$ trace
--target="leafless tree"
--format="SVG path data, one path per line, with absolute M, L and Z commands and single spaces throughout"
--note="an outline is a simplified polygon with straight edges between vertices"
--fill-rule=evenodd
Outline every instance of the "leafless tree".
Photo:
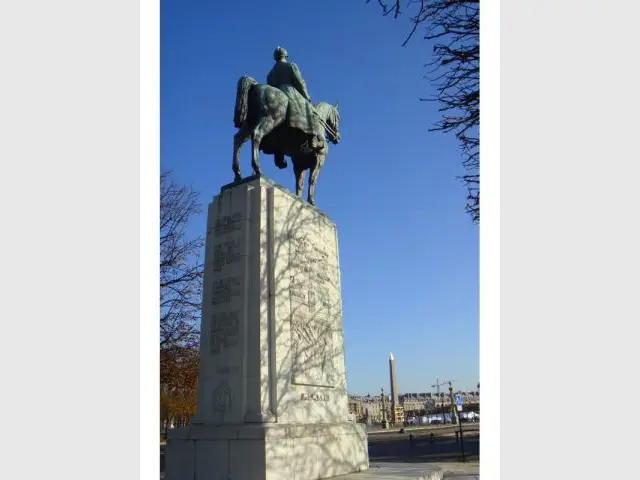
M 466 209 L 475 223 L 479 222 L 480 216 L 479 136 L 479 112 L 480 100 L 479 77 L 479 31 L 480 9 L 479 0 L 381 0 L 377 0 L 385 16 L 390 15 L 397 18 L 406 13 L 412 25 L 411 30 L 402 45 L 406 45 L 420 27 L 424 30 L 424 39 L 433 42 L 433 60 L 426 65 L 428 69 L 427 78 L 435 84 L 436 95 L 422 100 L 439 102 L 442 119 L 429 131 L 440 131 L 455 134 L 460 143 L 466 173 L 460 177 L 468 189 Z
M 200 255 L 204 240 L 202 236 L 189 238 L 187 231 L 188 222 L 191 216 L 201 211 L 200 195 L 189 187 L 175 184 L 171 172 L 165 172 L 161 174 L 160 195 L 160 348 L 165 349 L 177 347 L 192 346 L 198 342 L 202 286 L 203 266 Z

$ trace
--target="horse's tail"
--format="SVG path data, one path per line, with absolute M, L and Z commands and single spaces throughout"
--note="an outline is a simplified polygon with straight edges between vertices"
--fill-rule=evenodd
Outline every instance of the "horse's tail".
M 240 128 L 247 118 L 248 108 L 248 94 L 250 89 L 259 83 L 256 80 L 248 76 L 243 76 L 238 80 L 237 92 L 234 115 L 234 124 L 236 128 Z

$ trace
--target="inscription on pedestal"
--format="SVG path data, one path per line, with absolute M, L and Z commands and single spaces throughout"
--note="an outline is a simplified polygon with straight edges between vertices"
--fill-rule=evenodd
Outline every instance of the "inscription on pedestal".
M 329 394 L 325 393 L 302 393 L 300 399 L 302 401 L 319 401 L 328 402 L 329 400 Z
M 218 382 L 211 394 L 213 411 L 218 413 L 217 422 L 231 422 L 234 402 L 241 398 L 242 391 L 238 378 L 241 373 L 242 351 L 241 345 L 242 303 L 245 285 L 242 264 L 245 259 L 244 246 L 245 242 L 244 233 L 246 219 L 243 212 L 234 212 L 217 218 L 211 230 L 213 235 L 208 239 L 207 249 L 209 256 L 206 273 L 211 279 L 209 290 L 211 297 L 208 308 L 209 349 L 214 377 Z
M 216 235 L 224 235 L 232 232 L 242 230 L 242 224 L 243 216 L 241 212 L 236 212 L 231 215 L 222 217 L 216 220 L 214 230 Z
M 212 354 L 218 354 L 223 346 L 226 348 L 234 346 L 238 344 L 239 322 L 239 311 L 233 311 L 231 312 L 224 312 L 216 313 L 211 316 L 211 327 L 210 346 Z
M 213 282 L 212 303 L 214 305 L 226 304 L 231 303 L 234 297 L 238 297 L 241 293 L 241 279 L 237 276 L 233 276 L 216 280 Z
M 225 241 L 214 246 L 213 270 L 217 272 L 222 270 L 226 266 L 240 261 L 242 257 L 240 252 L 241 242 L 239 239 L 234 239 Z

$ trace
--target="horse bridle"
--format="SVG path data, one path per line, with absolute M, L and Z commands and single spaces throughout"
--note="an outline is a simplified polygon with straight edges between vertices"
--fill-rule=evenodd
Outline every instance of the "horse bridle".
M 324 126 L 325 130 L 329 132 L 333 137 L 334 139 L 338 139 L 338 132 L 332 128 L 322 119 L 314 107 L 313 111 L 320 123 Z

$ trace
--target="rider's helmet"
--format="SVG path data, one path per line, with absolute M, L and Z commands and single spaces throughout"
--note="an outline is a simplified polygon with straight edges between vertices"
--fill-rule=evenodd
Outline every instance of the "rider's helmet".
M 282 58 L 287 58 L 288 56 L 288 52 L 282 47 L 279 46 L 275 49 L 274 54 L 274 59 L 277 61 L 281 59 Z

